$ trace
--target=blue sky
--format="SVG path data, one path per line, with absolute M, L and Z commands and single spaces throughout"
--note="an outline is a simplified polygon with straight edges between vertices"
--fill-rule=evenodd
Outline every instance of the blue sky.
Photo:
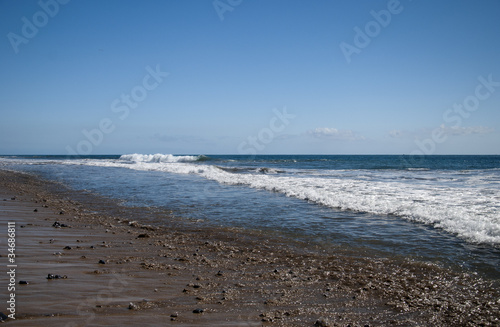
M 0 0 L 0 112 L 0 154 L 111 154 L 134 153 L 226 154 L 500 154 L 500 0 L 460 1 L 401 0 L 367 1 L 287 0 L 99 1 L 57 0 L 25 1 Z

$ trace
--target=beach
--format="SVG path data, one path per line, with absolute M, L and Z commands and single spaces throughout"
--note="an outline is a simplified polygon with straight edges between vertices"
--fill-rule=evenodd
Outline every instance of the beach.
M 498 284 L 464 272 L 448 269 L 424 262 L 349 254 L 326 249 L 318 246 L 239 228 L 214 228 L 166 215 L 162 225 L 146 224 L 139 217 L 146 208 L 123 207 L 111 200 L 77 192 L 57 183 L 39 179 L 28 174 L 0 170 L 0 219 L 3 249 L 1 256 L 4 269 L 8 272 L 7 231 L 9 222 L 15 222 L 16 247 L 15 319 L 6 319 L 9 324 L 15 326 L 49 325 L 54 326 L 164 325 L 197 326 L 435 326 L 495 326 L 500 324 L 498 316 L 500 301 Z M 0 279 L 3 288 L 2 303 L 8 301 L 8 274 L 3 273 Z M 10 314 L 5 304 L 0 310 L 6 315 Z
M 2 31 L 0 149 L 0 324 L 16 326 L 281 326 L 285 327 L 460 326 L 500 326 L 500 74 L 499 1 L 366 1 L 255 1 L 233 0 L 191 1 L 157 0 L 101 1 L 29 0 L 1 2 L 0 27 Z

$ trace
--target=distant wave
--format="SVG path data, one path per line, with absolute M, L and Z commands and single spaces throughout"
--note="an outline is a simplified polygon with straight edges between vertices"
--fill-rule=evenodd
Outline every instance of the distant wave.
M 120 156 L 119 160 L 124 161 L 128 161 L 134 163 L 166 163 L 187 162 L 204 161 L 208 160 L 208 157 L 202 155 L 196 156 L 177 156 L 170 154 L 128 154 Z

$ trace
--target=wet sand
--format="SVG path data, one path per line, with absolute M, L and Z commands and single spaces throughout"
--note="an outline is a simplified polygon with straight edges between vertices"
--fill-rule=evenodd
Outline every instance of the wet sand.
M 431 326 L 500 326 L 500 298 L 498 285 L 463 272 L 451 271 L 428 263 L 358 256 L 274 237 L 270 235 L 235 229 L 211 228 L 191 222 L 184 222 L 164 212 L 160 213 L 161 225 L 145 218 L 147 209 L 123 207 L 111 201 L 65 189 L 62 185 L 37 179 L 32 176 L 0 170 L 0 265 L 5 272 L 0 274 L 0 311 L 7 315 L 8 286 L 7 265 L 7 222 L 16 222 L 16 320 L 6 320 L 11 326 L 113 326 L 127 325 L 156 326 Z M 50 274 L 68 278 L 47 279 Z M 19 285 L 20 280 L 27 281 L 28 285 Z

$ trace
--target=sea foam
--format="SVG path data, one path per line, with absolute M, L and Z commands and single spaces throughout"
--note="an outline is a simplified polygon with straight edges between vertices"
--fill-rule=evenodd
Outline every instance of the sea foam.
M 177 156 L 170 154 L 128 154 L 120 156 L 120 160 L 125 161 L 136 162 L 136 163 L 140 162 L 149 163 L 159 163 L 164 162 L 162 163 L 179 162 L 191 162 L 200 160 L 204 156 Z
M 244 173 L 213 165 L 195 163 L 201 156 L 176 156 L 168 154 L 158 154 L 152 155 L 132 154 L 123 156 L 117 161 L 87 160 L 84 164 L 88 165 L 122 167 L 136 170 L 157 171 L 179 174 L 192 174 L 227 185 L 244 185 L 252 188 L 274 192 L 340 210 L 371 213 L 377 215 L 390 215 L 440 228 L 470 242 L 500 244 L 500 190 L 487 182 L 490 178 L 487 171 L 481 175 L 464 173 L 461 177 L 462 181 L 458 183 L 445 172 L 434 172 L 429 177 L 429 171 L 377 171 L 375 176 L 372 172 L 364 173 L 357 171 L 322 171 L 319 175 L 314 172 L 306 174 L 263 174 L 257 169 L 253 174 L 248 170 Z

